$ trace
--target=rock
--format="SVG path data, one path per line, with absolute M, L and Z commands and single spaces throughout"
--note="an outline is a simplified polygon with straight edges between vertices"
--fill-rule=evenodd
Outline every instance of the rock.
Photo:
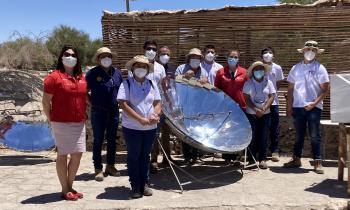
M 42 109 L 42 104 L 40 102 L 34 101 L 33 102 L 29 102 L 24 105 L 19 111 L 22 112 L 30 112 L 38 110 L 42 110 L 43 108 Z

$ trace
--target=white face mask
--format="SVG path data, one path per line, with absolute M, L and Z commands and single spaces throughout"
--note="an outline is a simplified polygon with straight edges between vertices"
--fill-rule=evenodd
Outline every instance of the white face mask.
M 106 57 L 102 59 L 101 60 L 101 65 L 106 68 L 109 68 L 112 64 L 112 59 L 110 57 Z
M 304 54 L 304 58 L 309 61 L 312 61 L 315 57 L 316 53 L 315 55 L 315 52 L 314 52 L 310 50 L 310 51 L 305 52 Z
M 168 55 L 161 55 L 159 58 L 161 63 L 163 64 L 167 64 L 169 62 L 170 58 Z
M 273 58 L 273 54 L 268 52 L 268 53 L 263 54 L 263 60 L 268 63 L 270 63 L 271 62 Z
M 198 68 L 200 64 L 200 60 L 198 59 L 190 59 L 190 63 L 189 63 L 192 68 Z
M 64 66 L 71 68 L 75 67 L 77 63 L 77 58 L 70 56 L 68 57 L 62 57 L 62 62 Z
M 215 56 L 216 55 L 210 52 L 208 54 L 207 53 L 205 57 L 207 61 L 212 62 L 214 60 Z
M 141 79 L 145 77 L 148 71 L 147 69 L 141 68 L 136 68 L 134 71 L 134 75 L 139 78 Z
M 145 56 L 149 59 L 147 60 L 154 60 L 155 56 L 156 56 L 156 52 L 152 50 L 148 50 L 145 52 Z

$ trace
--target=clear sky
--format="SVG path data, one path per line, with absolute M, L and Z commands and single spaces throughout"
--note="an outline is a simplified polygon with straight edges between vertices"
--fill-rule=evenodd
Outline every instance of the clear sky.
M 15 30 L 23 34 L 31 34 L 39 35 L 41 32 L 46 33 L 52 31 L 53 28 L 61 24 L 71 26 L 88 33 L 93 39 L 102 37 L 101 18 L 103 9 L 115 12 L 125 12 L 125 0 L 0 0 L 0 43 L 9 39 Z M 272 5 L 278 2 L 275 0 L 135 0 L 130 2 L 131 10 L 139 10 L 137 11 L 166 9 L 167 10 L 190 9 L 198 9 L 202 8 L 206 9 L 219 8 L 229 5 L 240 6 L 265 5 Z

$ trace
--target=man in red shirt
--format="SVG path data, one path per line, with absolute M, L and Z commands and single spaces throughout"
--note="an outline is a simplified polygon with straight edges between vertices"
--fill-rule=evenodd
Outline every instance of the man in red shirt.
M 215 80 L 215 87 L 221 90 L 231 97 L 242 109 L 245 113 L 246 107 L 246 102 L 243 93 L 243 88 L 244 84 L 247 80 L 246 69 L 242 67 L 238 64 L 239 60 L 239 56 L 240 54 L 239 50 L 230 50 L 227 55 L 227 63 L 224 68 L 218 70 Z M 233 154 L 223 154 L 223 158 L 228 164 L 237 157 Z

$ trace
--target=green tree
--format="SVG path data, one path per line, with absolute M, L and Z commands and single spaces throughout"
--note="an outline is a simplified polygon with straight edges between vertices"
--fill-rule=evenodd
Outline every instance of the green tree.
M 57 58 L 63 46 L 69 44 L 75 46 L 79 52 L 79 56 L 83 65 L 92 65 L 92 57 L 97 48 L 102 47 L 102 41 L 98 39 L 98 40 L 91 41 L 89 35 L 84 32 L 68 26 L 61 25 L 56 27 L 50 35 L 46 43 L 47 47 L 53 55 Z
M 310 4 L 311 4 L 317 1 L 318 0 L 279 0 L 280 3 L 295 3 L 303 5 Z

